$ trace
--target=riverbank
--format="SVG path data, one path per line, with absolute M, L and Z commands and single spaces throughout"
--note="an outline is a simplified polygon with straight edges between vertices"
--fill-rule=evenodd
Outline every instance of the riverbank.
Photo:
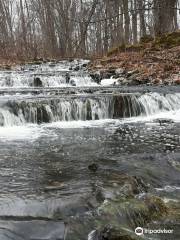
M 95 60 L 89 65 L 89 69 L 91 73 L 92 78 L 97 82 L 102 84 L 125 85 L 139 85 L 143 84 L 152 85 L 180 85 L 180 31 L 165 35 L 155 39 L 148 37 L 142 39 L 140 43 L 136 45 L 130 45 L 128 46 L 122 45 L 110 50 L 108 54 L 104 57 L 100 59 Z

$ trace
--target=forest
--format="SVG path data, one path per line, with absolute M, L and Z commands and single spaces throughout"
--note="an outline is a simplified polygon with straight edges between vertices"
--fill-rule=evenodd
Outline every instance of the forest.
M 39 57 L 48 58 L 86 57 L 93 56 L 101 56 L 107 53 L 111 49 L 122 44 L 136 44 L 142 38 L 146 36 L 155 37 L 168 32 L 172 32 L 177 30 L 179 26 L 179 14 L 180 8 L 178 0 L 21 0 L 17 1 L 13 0 L 0 0 L 0 58 L 35 59 Z

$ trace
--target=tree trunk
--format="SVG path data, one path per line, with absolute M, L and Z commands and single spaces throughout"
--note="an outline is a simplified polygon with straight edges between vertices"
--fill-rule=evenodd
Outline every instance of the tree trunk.
M 177 5 L 177 0 L 154 0 L 154 31 L 156 36 L 166 33 L 174 31 L 176 29 L 176 25 L 174 21 L 175 17 L 175 9 Z
M 123 0 L 123 6 L 124 14 L 125 24 L 124 22 L 125 26 L 125 43 L 127 44 L 129 43 L 130 31 L 130 22 L 129 9 L 128 2 L 127 0 Z

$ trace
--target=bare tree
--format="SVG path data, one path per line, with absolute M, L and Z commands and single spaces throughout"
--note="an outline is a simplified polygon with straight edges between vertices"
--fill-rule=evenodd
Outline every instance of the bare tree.
M 140 38 L 149 34 L 155 36 L 178 29 L 178 0 L 87 0 L 0 0 L 0 48 L 1 46 L 0 56 L 7 57 L 16 57 L 25 59 L 42 57 L 47 58 L 54 58 L 78 56 L 82 57 L 93 54 L 98 55 L 104 55 L 109 49 L 120 45 L 137 43 Z

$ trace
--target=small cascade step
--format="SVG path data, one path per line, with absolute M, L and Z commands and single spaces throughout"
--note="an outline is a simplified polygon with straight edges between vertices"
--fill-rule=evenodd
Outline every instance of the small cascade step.
M 180 109 L 180 94 L 168 94 L 164 95 L 156 93 L 149 93 L 145 94 L 115 94 L 117 95 L 109 94 L 92 94 L 60 96 L 44 96 L 34 97 L 30 96 L 22 97 L 11 97 L 10 101 L 8 97 L 0 101 L 0 126 L 6 126 L 23 125 L 27 123 L 33 123 L 37 124 L 54 122 L 59 121 L 85 121 L 90 120 L 111 119 L 126 118 L 140 116 L 150 116 L 161 112 L 172 111 Z
M 82 121 L 90 120 L 109 119 L 136 116 L 142 112 L 141 107 L 138 103 L 136 95 L 108 95 L 102 96 L 84 95 L 82 96 L 76 96 L 63 98 L 38 98 L 18 100 L 9 100 L 0 105 L 0 125 L 5 126 L 22 125 L 26 123 L 37 123 L 37 124 L 53 122 L 58 121 L 73 121 L 84 120 Z
M 37 124 L 53 122 L 58 121 L 73 121 L 84 120 L 82 121 L 91 120 L 107 119 L 122 118 L 127 117 L 136 116 L 140 115 L 143 111 L 142 105 L 139 104 L 138 100 L 138 96 L 131 94 L 123 94 L 119 95 L 83 95 L 63 97 L 55 97 L 29 98 L 18 99 L 4 101 L 4 102 L 0 104 L 0 125 L 5 126 L 22 125 L 26 123 L 37 123 Z
M 91 85 L 97 86 L 96 82 L 93 82 L 86 69 L 82 66 L 87 65 L 86 61 L 82 60 L 80 61 L 76 61 L 70 62 L 66 61 L 58 63 L 43 63 L 39 65 L 29 65 L 23 66 L 18 69 L 10 71 L 0 71 L 0 88 L 15 88 L 46 87 L 60 87 L 83 86 L 93 86 Z M 76 72 L 77 65 L 79 70 Z M 67 75 L 70 76 L 67 81 Z

